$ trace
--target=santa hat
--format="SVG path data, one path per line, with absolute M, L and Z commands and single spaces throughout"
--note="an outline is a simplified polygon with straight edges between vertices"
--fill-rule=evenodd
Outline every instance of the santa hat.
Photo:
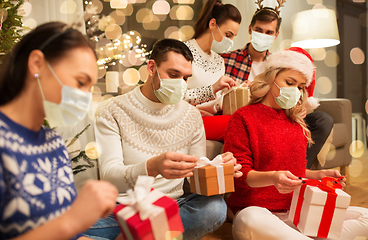
M 291 48 L 275 53 L 274 53 L 267 58 L 266 65 L 266 69 L 273 68 L 286 68 L 298 71 L 298 72 L 302 73 L 307 80 L 306 85 L 306 90 L 308 94 L 308 100 L 307 98 L 306 108 L 313 109 L 318 108 L 319 104 L 317 99 L 313 98 L 313 94 L 315 85 L 315 72 L 314 67 L 313 60 L 309 53 L 305 50 L 301 48 L 297 47 L 291 47 Z

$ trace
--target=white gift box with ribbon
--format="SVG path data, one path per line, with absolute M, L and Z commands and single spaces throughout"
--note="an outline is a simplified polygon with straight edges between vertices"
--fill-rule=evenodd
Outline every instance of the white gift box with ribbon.
M 146 239 L 158 240 L 163 239 L 172 239 L 179 235 L 184 231 L 179 213 L 179 209 L 176 201 L 166 196 L 158 190 L 153 190 L 151 189 L 154 179 L 153 177 L 143 176 L 139 176 L 136 183 L 134 190 L 127 190 L 128 197 L 118 198 L 119 205 L 114 209 L 114 215 L 119 224 L 123 234 L 127 240 Z

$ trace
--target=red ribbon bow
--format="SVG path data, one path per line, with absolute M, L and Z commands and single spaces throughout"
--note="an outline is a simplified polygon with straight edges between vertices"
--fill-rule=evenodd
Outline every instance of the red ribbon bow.
M 317 236 L 323 238 L 327 238 L 328 234 L 330 228 L 336 205 L 336 201 L 337 195 L 334 189 L 342 189 L 342 186 L 340 182 L 344 177 L 337 178 L 329 177 L 324 177 L 321 181 L 313 179 L 309 179 L 304 181 L 300 189 L 298 200 L 296 207 L 294 218 L 293 222 L 296 227 L 299 222 L 302 205 L 303 203 L 305 190 L 307 186 L 314 186 L 319 188 L 323 191 L 327 192 L 327 198 L 325 206 L 323 212 Z

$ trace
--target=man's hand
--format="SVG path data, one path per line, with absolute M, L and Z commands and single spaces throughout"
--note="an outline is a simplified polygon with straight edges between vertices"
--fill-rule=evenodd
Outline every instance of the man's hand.
M 231 152 L 227 152 L 222 154 L 221 155 L 224 161 L 224 163 L 229 164 L 234 164 L 234 177 L 237 178 L 241 177 L 244 174 L 239 170 L 242 168 L 241 164 L 237 164 L 236 158 L 234 158 L 233 154 Z
M 218 91 L 219 91 L 225 88 L 229 89 L 235 86 L 237 86 L 236 85 L 235 81 L 231 78 L 226 76 L 222 76 L 219 80 L 212 85 L 213 91 L 215 95 Z
M 160 173 L 164 178 L 169 179 L 185 178 L 193 175 L 193 171 L 197 163 L 198 159 L 197 157 L 174 152 L 167 152 L 152 158 L 147 161 L 147 171 L 149 176 L 155 177 Z

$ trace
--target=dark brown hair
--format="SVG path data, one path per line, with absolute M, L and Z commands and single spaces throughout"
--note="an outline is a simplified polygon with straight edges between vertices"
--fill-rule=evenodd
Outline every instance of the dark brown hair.
M 238 9 L 234 5 L 230 4 L 222 4 L 222 0 L 208 0 L 204 7 L 202 9 L 199 18 L 193 27 L 195 32 L 193 36 L 195 39 L 201 36 L 209 27 L 209 23 L 211 19 L 215 19 L 218 26 L 220 26 L 226 22 L 227 20 L 231 20 L 240 24 L 241 22 L 241 15 Z
M 263 22 L 272 22 L 275 20 L 277 20 L 276 34 L 279 30 L 281 23 L 282 20 L 273 8 L 265 7 L 260 10 L 261 11 L 256 12 L 252 18 L 251 23 L 251 27 L 252 29 L 257 20 Z
M 172 39 L 161 39 L 156 42 L 153 46 L 152 52 L 151 53 L 149 59 L 153 59 L 157 65 L 158 67 L 163 62 L 167 61 L 167 53 L 170 52 L 174 52 L 182 55 L 187 60 L 191 62 L 193 61 L 193 56 L 189 48 L 182 42 L 178 40 Z
M 23 37 L 11 50 L 6 56 L 1 68 L 0 77 L 0 105 L 3 105 L 11 101 L 21 93 L 25 85 L 25 81 L 28 70 L 28 57 L 32 51 L 38 49 L 42 51 L 45 57 L 48 62 L 55 62 L 63 57 L 71 50 L 80 47 L 90 48 L 95 53 L 92 43 L 79 31 L 71 28 L 65 28 L 66 24 L 59 22 L 50 22 L 39 26 Z

